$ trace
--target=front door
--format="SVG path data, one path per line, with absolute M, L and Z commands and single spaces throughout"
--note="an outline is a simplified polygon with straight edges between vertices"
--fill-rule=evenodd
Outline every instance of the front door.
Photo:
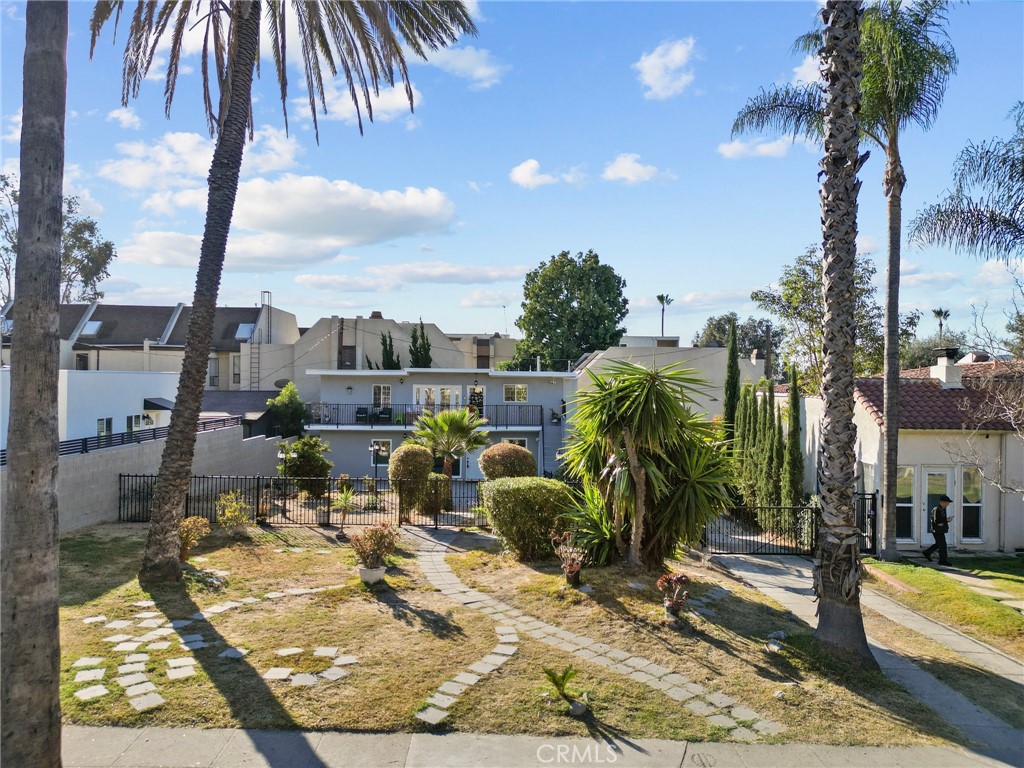
M 922 496 L 923 503 L 922 514 L 922 543 L 931 544 L 933 539 L 929 532 L 928 518 L 932 509 L 938 505 L 940 496 L 944 494 L 952 498 L 956 498 L 954 492 L 953 471 L 950 467 L 940 468 L 925 468 L 923 481 L 924 485 Z M 955 545 L 957 525 L 951 525 L 946 535 L 947 545 L 951 547 Z M 947 508 L 947 514 L 958 516 L 960 511 L 951 503 Z

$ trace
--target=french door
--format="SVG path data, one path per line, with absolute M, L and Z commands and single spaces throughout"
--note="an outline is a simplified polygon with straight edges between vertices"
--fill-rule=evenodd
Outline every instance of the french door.
M 931 510 L 938 505 L 940 496 L 944 494 L 955 500 L 954 473 L 952 467 L 925 467 L 922 480 L 923 484 L 921 517 L 922 523 L 922 542 L 930 543 L 931 537 L 929 530 L 928 520 Z M 958 529 L 959 521 L 955 519 L 946 535 L 947 544 L 952 547 L 958 538 L 955 533 Z M 952 515 L 958 518 L 960 513 L 958 506 L 954 503 L 947 506 L 947 514 Z

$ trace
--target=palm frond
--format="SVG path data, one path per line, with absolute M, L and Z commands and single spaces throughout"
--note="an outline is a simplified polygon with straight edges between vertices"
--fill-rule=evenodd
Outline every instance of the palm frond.
M 819 83 L 801 85 L 784 85 L 761 90 L 759 94 L 751 98 L 738 114 L 732 126 L 731 136 L 770 131 L 778 134 L 819 139 L 822 133 L 822 92 Z

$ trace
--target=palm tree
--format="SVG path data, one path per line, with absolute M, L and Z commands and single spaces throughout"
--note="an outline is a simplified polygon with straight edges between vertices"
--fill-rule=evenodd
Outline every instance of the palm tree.
M 264 3 L 258 0 L 211 3 L 152 3 L 140 0 L 133 14 L 125 48 L 122 102 L 136 96 L 168 30 L 170 35 L 164 106 L 169 112 L 175 91 L 184 34 L 194 24 L 205 25 L 202 74 L 207 125 L 216 142 L 210 174 L 207 210 L 194 295 L 179 386 L 152 503 L 152 522 L 139 576 L 142 581 L 180 580 L 178 519 L 188 487 L 216 305 L 246 137 L 252 133 L 252 77 L 260 51 L 260 25 Z M 460 33 L 475 33 L 475 27 L 463 2 L 454 0 L 391 2 L 293 2 L 313 123 L 317 130 L 317 102 L 326 110 L 323 75 L 325 67 L 331 78 L 340 72 L 348 85 L 362 131 L 361 105 L 372 120 L 371 92 L 378 93 L 381 81 L 393 86 L 397 74 L 404 83 L 411 108 L 413 95 L 408 76 L 403 45 L 419 56 L 454 42 Z M 280 2 L 267 2 L 266 21 L 284 111 L 287 103 L 285 6 Z M 91 23 L 93 51 L 102 28 L 113 15 L 116 27 L 123 4 L 105 0 L 96 5 Z M 216 105 L 211 95 L 207 62 L 212 57 L 220 94 Z
M 932 315 L 938 320 L 938 324 L 939 332 L 938 330 L 939 343 L 942 344 L 943 332 L 943 327 L 944 321 L 949 319 L 950 311 L 941 307 L 932 310 Z
M 866 156 L 859 156 L 858 112 L 861 101 L 860 0 L 828 0 L 821 13 L 824 24 L 819 66 L 827 84 L 824 96 L 824 154 L 820 165 L 823 179 L 820 191 L 823 244 L 823 294 L 825 306 L 823 344 L 824 369 L 821 391 L 824 403 L 819 475 L 822 503 L 822 521 L 814 570 L 814 586 L 819 601 L 817 638 L 863 665 L 875 664 L 867 643 L 859 601 L 860 581 L 859 532 L 856 526 L 853 500 L 855 428 L 853 424 L 854 356 L 854 280 L 856 257 L 858 171 Z
M 988 258 L 997 257 L 1007 260 L 1024 257 L 1024 131 L 1024 100 L 1017 103 L 1011 113 L 1017 132 L 1008 140 L 996 139 L 986 143 L 967 145 L 957 158 L 954 170 L 955 187 L 943 201 L 925 209 L 911 224 L 911 239 L 921 244 L 942 245 Z
M 667 294 L 660 294 L 656 297 L 661 307 L 661 335 L 664 336 L 664 320 L 666 307 L 675 301 Z
M 467 408 L 452 410 L 443 410 L 435 415 L 429 412 L 424 412 L 413 425 L 412 434 L 408 441 L 428 448 L 436 458 L 442 458 L 444 463 L 443 472 L 451 480 L 454 463 L 470 452 L 481 449 L 489 444 L 488 432 L 481 428 L 487 424 L 487 420 L 479 417 Z
M 888 201 L 887 287 L 885 317 L 883 500 L 883 559 L 896 560 L 895 511 L 898 433 L 899 335 L 899 294 L 902 212 L 902 192 L 907 181 L 899 149 L 900 134 L 912 123 L 927 131 L 936 118 L 948 81 L 957 68 L 957 59 L 945 31 L 947 0 L 919 0 L 910 4 L 897 0 L 880 0 L 864 11 L 860 46 L 864 58 L 859 121 L 862 136 L 880 147 L 887 157 L 882 186 Z M 772 87 L 749 100 L 734 121 L 733 134 L 770 128 L 788 134 L 819 138 L 824 130 L 823 91 L 820 82 L 808 85 Z M 820 36 L 814 32 L 797 39 L 795 48 L 814 53 L 820 45 Z
M 61 256 L 62 196 L 67 78 L 68 2 L 27 3 L 20 158 L 20 214 L 17 233 L 18 257 L 15 278 L 16 325 L 12 337 L 11 384 L 7 486 L 0 544 L 0 704 L 4 717 L 0 749 L 5 764 L 16 766 L 60 766 L 61 744 L 57 477 L 58 473 L 58 428 L 57 395 L 59 361 L 58 314 Z

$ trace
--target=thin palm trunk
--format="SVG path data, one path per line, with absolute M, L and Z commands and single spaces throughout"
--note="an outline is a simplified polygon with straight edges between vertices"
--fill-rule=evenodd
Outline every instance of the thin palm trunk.
M 641 563 L 641 549 L 646 513 L 646 473 L 639 460 L 632 434 L 629 429 L 623 429 L 623 442 L 627 456 L 627 460 L 634 485 L 634 505 L 631 538 L 628 562 L 631 567 L 639 567 Z
M 258 51 L 261 4 L 255 1 L 237 6 L 234 21 L 238 26 L 237 46 L 222 99 L 222 114 L 210 173 L 207 212 L 194 296 L 177 395 L 153 499 L 150 531 L 139 576 L 140 581 L 170 581 L 182 578 L 178 556 L 180 541 L 178 522 L 190 480 L 196 435 L 212 336 L 214 315 L 237 189 L 248 124 L 253 72 Z
M 1 748 L 4 765 L 48 768 L 61 765 L 60 658 L 58 606 L 58 425 L 57 404 L 59 357 L 58 312 L 60 281 L 64 147 L 67 77 L 68 2 L 36 2 L 27 4 L 20 167 L 20 211 L 15 286 L 17 325 L 13 332 L 7 489 L 0 532 L 0 707 L 3 713 Z
M 887 209 L 888 227 L 887 279 L 885 321 L 883 420 L 884 447 L 883 464 L 883 543 L 880 553 L 882 560 L 894 562 L 899 559 L 896 543 L 896 497 L 898 454 L 899 394 L 899 298 L 902 212 L 902 193 L 906 180 L 899 153 L 898 132 L 893 131 L 888 138 L 887 161 L 884 185 L 888 201 Z
M 824 409 L 821 426 L 820 484 L 822 501 L 822 518 L 814 576 L 819 618 L 816 636 L 825 644 L 865 665 L 874 663 L 866 641 L 859 601 L 860 579 L 859 537 L 855 522 L 853 498 L 855 428 L 852 421 L 853 407 L 855 326 L 853 294 L 856 254 L 858 180 L 856 176 L 863 159 L 859 157 L 859 131 L 860 81 L 863 73 L 860 46 L 861 0 L 827 0 L 821 15 L 824 21 L 821 72 L 826 86 L 821 198 L 823 236 L 824 360 L 822 386 Z

